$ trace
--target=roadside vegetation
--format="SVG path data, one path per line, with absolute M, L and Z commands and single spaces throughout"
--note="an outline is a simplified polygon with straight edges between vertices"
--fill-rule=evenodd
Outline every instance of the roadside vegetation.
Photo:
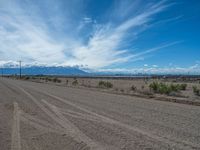
M 61 80 L 55 77 L 55 79 L 54 77 L 52 81 L 56 83 L 61 83 Z
M 137 89 L 135 85 L 132 85 L 131 88 L 132 91 L 136 91 Z
M 112 88 L 113 86 L 114 85 L 110 82 L 100 81 L 99 80 L 98 87 L 103 88 Z
M 100 79 L 87 78 L 71 77 L 67 77 L 48 75 L 22 75 L 20 80 L 28 80 L 42 83 L 42 82 L 46 83 L 57 84 L 65 86 L 81 87 L 90 88 L 97 88 L 100 90 L 105 91 L 112 92 L 118 94 L 136 95 L 152 97 L 160 96 L 155 94 L 162 94 L 167 97 L 167 96 L 171 96 L 179 98 L 195 98 L 200 98 L 200 89 L 199 85 L 200 81 L 200 78 L 187 78 L 189 79 L 182 78 L 184 79 L 178 78 L 177 79 L 171 78 L 166 78 L 158 79 L 160 78 L 142 79 L 133 79 L 127 80 L 119 79 L 109 79 L 103 78 L 99 80 Z M 4 76 L 9 78 L 20 79 L 20 75 L 13 75 L 11 76 Z M 183 92 L 186 91 L 188 92 Z
M 25 80 L 29 80 L 31 78 L 28 76 L 22 76 L 21 79 Z
M 41 77 L 37 79 L 43 80 L 46 82 L 50 82 L 59 83 L 63 82 L 58 78 L 56 77 L 51 78 L 53 77 Z M 38 78 L 34 78 L 36 79 Z
M 198 96 L 200 96 L 200 89 L 198 88 L 196 87 L 198 86 L 193 86 L 193 93 Z
M 78 81 L 79 80 L 75 79 L 74 80 L 72 83 L 73 86 L 77 86 L 78 85 Z
M 170 93 L 174 92 L 178 92 L 182 90 L 186 90 L 187 86 L 187 84 L 168 84 L 160 82 L 154 82 L 149 85 L 150 90 L 154 92 L 154 93 L 165 94 L 169 95 Z

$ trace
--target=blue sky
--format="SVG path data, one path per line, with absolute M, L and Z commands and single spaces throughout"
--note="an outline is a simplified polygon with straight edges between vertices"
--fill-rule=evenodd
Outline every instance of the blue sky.
M 200 74 L 200 1 L 196 0 L 160 0 L 108 0 L 50 0 L 0 0 L 0 66 L 12 65 L 16 65 L 18 60 L 22 60 L 24 65 L 66 66 L 77 66 L 94 71 L 121 72 L 172 73 L 190 73 Z

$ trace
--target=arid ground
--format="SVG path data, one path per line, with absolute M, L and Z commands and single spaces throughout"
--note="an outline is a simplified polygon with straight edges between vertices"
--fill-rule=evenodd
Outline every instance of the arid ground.
M 117 81 L 113 80 L 113 87 L 108 89 L 96 87 L 99 81 L 91 79 L 69 79 L 63 78 L 57 83 L 41 80 L 43 83 L 39 83 L 27 81 L 2 78 L 0 81 L 0 149 L 5 150 L 98 150 L 143 150 L 158 149 L 171 150 L 175 149 L 184 150 L 200 149 L 200 106 L 170 102 L 161 100 L 163 96 L 169 98 L 173 97 L 183 100 L 199 102 L 199 97 L 192 93 L 192 88 L 193 84 L 199 85 L 199 83 L 188 83 L 187 90 L 178 92 L 179 95 L 174 94 L 169 96 L 163 95 L 158 100 L 159 95 L 145 94 L 148 96 L 141 96 L 141 93 L 148 93 L 148 82 L 146 85 L 144 80 L 126 81 L 121 80 Z M 74 80 L 78 80 L 78 84 L 72 84 Z M 130 90 L 133 84 L 137 88 Z
M 23 76 L 22 79 L 25 80 L 42 83 L 60 86 L 85 89 L 110 93 L 116 94 L 142 97 L 150 99 L 152 98 L 163 101 L 167 101 L 200 106 L 200 76 L 180 76 L 170 77 L 172 76 L 143 77 L 86 77 L 59 77 L 53 76 Z M 158 88 L 165 91 L 157 92 L 153 91 L 149 86 L 153 83 L 160 83 L 168 86 L 168 92 L 163 86 Z M 179 87 L 174 86 L 181 86 L 182 84 L 186 87 L 182 89 L 178 89 Z M 18 77 L 11 76 L 10 78 L 18 79 Z M 196 89 L 197 93 L 194 92 L 194 87 L 198 88 Z M 103 85 L 100 83 L 103 82 Z

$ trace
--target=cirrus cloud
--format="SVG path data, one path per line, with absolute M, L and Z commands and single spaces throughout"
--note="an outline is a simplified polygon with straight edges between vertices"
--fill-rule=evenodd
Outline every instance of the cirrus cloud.
M 117 23 L 112 22 L 112 16 L 108 22 L 101 22 L 97 20 L 93 20 L 91 17 L 87 17 L 86 11 L 84 9 L 84 4 L 82 1 L 74 2 L 67 2 L 66 8 L 62 10 L 62 1 L 58 2 L 52 1 L 37 2 L 31 1 L 24 1 L 23 6 L 20 0 L 15 1 L 13 0 L 1 0 L 0 15 L 0 59 L 2 63 L 7 63 L 11 61 L 16 61 L 21 60 L 28 64 L 42 64 L 68 66 L 72 66 L 77 65 L 87 67 L 93 69 L 97 69 L 112 65 L 113 64 L 139 60 L 145 57 L 145 55 L 167 47 L 176 44 L 176 42 L 166 44 L 162 44 L 148 50 L 142 50 L 138 53 L 133 53 L 127 45 L 126 39 L 129 38 L 135 39 L 139 33 L 138 31 L 145 29 L 145 25 L 151 23 L 153 16 L 165 10 L 168 6 L 164 0 L 158 3 L 148 3 L 143 6 L 139 3 L 131 3 L 131 1 L 127 1 L 123 6 L 115 5 L 112 11 L 115 12 L 119 6 L 121 10 L 125 10 L 121 16 L 121 21 Z M 126 15 L 130 13 L 132 8 L 136 9 L 136 5 L 138 10 L 136 14 L 130 15 L 127 19 Z M 76 12 L 72 11 L 72 8 L 76 10 Z M 129 8 L 126 13 L 126 7 Z M 130 38 L 130 32 L 132 33 Z M 46 9 L 42 8 L 45 6 Z

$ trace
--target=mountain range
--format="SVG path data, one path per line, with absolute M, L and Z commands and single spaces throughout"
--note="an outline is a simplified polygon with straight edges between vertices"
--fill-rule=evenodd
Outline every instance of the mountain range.
M 24 75 L 87 75 L 88 73 L 76 67 L 45 67 L 37 66 L 34 66 L 30 67 L 23 67 L 21 70 L 21 74 Z M 19 67 L 3 67 L 5 68 L 1 69 L 1 73 L 3 73 L 5 75 L 10 75 L 19 74 L 20 72 L 20 71 Z

